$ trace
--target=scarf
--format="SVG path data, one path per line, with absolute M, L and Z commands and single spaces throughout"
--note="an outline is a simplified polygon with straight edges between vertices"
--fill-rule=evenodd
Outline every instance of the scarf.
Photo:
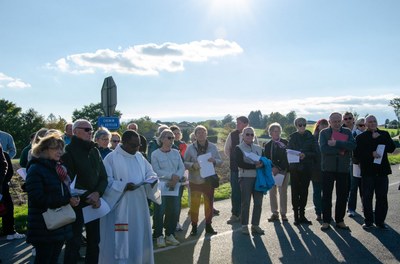
M 59 162 L 57 162 L 56 165 L 56 171 L 58 175 L 60 181 L 64 183 L 68 188 L 68 190 L 71 182 L 70 178 L 67 173 L 67 169 Z
M 286 148 L 286 145 L 282 142 L 280 140 L 280 138 L 277 140 L 272 139 L 273 142 L 280 148 Z

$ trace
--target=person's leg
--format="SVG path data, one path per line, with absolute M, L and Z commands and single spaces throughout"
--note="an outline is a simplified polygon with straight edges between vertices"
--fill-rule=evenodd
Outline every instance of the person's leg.
M 336 223 L 340 223 L 344 221 L 344 217 L 346 212 L 346 207 L 348 195 L 348 180 L 349 178 L 348 173 L 337 173 L 336 176 L 336 198 L 335 215 L 335 219 Z
M 367 225 L 371 225 L 374 223 L 374 219 L 372 203 L 374 191 L 374 181 L 373 177 L 363 177 L 362 182 L 363 195 L 362 200 L 363 201 L 365 224 Z
M 323 213 L 323 222 L 325 223 L 329 223 L 331 222 L 332 214 L 332 193 L 334 185 L 334 173 L 330 172 L 323 172 L 322 175 L 322 199 L 323 203 L 322 207 Z
M 164 217 L 166 209 L 167 201 L 167 196 L 162 196 L 162 202 L 159 206 L 157 203 L 154 203 L 153 225 L 154 229 L 154 233 L 153 237 L 156 238 L 157 238 L 163 235 L 164 221 Z
M 286 217 L 287 211 L 287 193 L 289 178 L 289 174 L 287 173 L 286 172 L 284 180 L 281 187 L 278 188 L 279 194 L 279 200 L 280 206 L 279 210 L 282 217 Z
M 98 264 L 99 250 L 100 235 L 99 224 L 100 223 L 99 219 L 97 219 L 85 224 L 86 232 L 87 243 L 86 254 L 85 262 L 89 264 Z
M 278 213 L 278 209 L 277 192 L 278 186 L 273 186 L 269 191 L 270 201 L 271 211 L 274 216 L 278 217 L 279 211 Z
M 190 183 L 190 187 L 191 191 L 190 193 L 191 201 L 190 210 L 190 214 L 192 225 L 195 224 L 197 227 L 199 211 L 201 195 L 201 190 L 199 190 L 199 188 L 197 184 L 194 184 Z
M 359 183 L 359 178 L 353 176 L 352 178 L 351 176 L 350 189 L 350 190 L 348 202 L 348 209 L 350 215 L 356 211 L 357 199 L 357 194 Z
M 52 254 L 51 255 L 50 259 L 50 263 L 55 264 L 59 263 L 58 262 L 59 256 L 61 252 L 62 248 L 64 244 L 64 241 L 56 241 L 52 243 L 51 243 L 49 248 L 51 247 Z
M 231 170 L 230 184 L 231 186 L 231 201 L 232 207 L 231 211 L 232 215 L 234 215 L 238 217 L 240 216 L 241 208 L 241 193 L 239 184 L 238 171 L 233 171 Z
M 165 235 L 168 236 L 172 234 L 173 235 L 174 235 L 178 221 L 178 211 L 180 199 L 179 196 L 168 196 L 166 197 L 165 216 Z
M 383 225 L 385 221 L 388 209 L 388 201 L 387 197 L 388 189 L 388 183 L 389 183 L 387 175 L 378 175 L 375 180 L 375 195 L 376 199 L 375 210 L 375 224 L 379 226 L 379 225 Z
M 74 209 L 76 216 L 76 220 L 72 224 L 73 237 L 69 240 L 66 243 L 66 245 L 64 255 L 64 263 L 73 264 L 77 263 L 79 258 L 79 250 L 81 245 L 81 241 L 82 231 L 84 223 L 82 211 L 81 206 L 77 207 L 74 208 Z
M 10 235 L 15 234 L 14 219 L 14 207 L 12 199 L 9 191 L 9 187 L 8 184 L 4 183 L 2 189 L 3 187 L 3 196 L 2 200 L 7 210 L 6 215 L 2 217 L 2 221 L 3 233 L 6 235 Z
M 304 170 L 300 172 L 300 188 L 299 197 L 299 216 L 302 220 L 306 220 L 308 223 L 308 221 L 305 217 L 305 208 L 307 203 L 308 195 L 308 190 L 310 182 L 311 176 L 311 170 L 309 169 L 304 169 Z
M 260 222 L 261 213 L 262 211 L 263 193 L 254 190 L 252 195 L 253 197 L 254 204 L 253 206 L 252 219 L 251 224 L 254 226 L 259 226 Z
M 299 172 L 295 171 L 291 172 L 291 191 L 292 203 L 294 214 L 294 220 L 295 224 L 297 224 L 299 220 L 299 207 L 300 181 L 300 177 Z
M 248 225 L 249 217 L 250 202 L 251 198 L 251 194 L 254 188 L 254 185 L 251 185 L 251 183 L 255 183 L 250 179 L 252 178 L 241 177 L 239 183 L 240 183 L 241 195 L 241 224 L 244 225 Z
M 213 211 L 214 192 L 214 188 L 212 188 L 209 184 L 206 183 L 202 185 L 203 194 L 204 202 L 204 211 L 206 222 L 206 224 L 210 224 L 212 223 Z
M 321 216 L 322 214 L 322 185 L 321 181 L 312 181 L 313 191 L 313 202 L 315 210 L 315 212 L 317 216 Z

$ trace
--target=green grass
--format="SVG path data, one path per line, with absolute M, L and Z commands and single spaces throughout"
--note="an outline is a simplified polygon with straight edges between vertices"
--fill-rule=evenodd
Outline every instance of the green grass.
M 14 212 L 15 224 L 15 228 L 18 233 L 26 233 L 27 229 L 27 219 L 28 209 L 27 204 L 22 204 L 24 205 L 18 205 L 14 206 Z M 2 220 L 0 217 L 0 229 L 2 229 Z
M 388 154 L 389 163 L 392 165 L 400 164 L 400 153 L 396 154 Z

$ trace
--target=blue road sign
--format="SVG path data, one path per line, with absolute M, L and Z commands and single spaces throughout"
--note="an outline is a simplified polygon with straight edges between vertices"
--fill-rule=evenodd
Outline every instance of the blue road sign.
M 101 126 L 106 128 L 110 130 L 115 130 L 119 129 L 120 125 L 119 118 L 117 117 L 99 117 L 98 120 L 98 124 L 99 128 Z

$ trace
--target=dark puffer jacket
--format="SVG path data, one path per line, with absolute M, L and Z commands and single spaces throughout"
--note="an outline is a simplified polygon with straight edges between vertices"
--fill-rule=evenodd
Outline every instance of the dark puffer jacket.
M 72 236 L 72 228 L 71 224 L 52 231 L 47 230 L 42 214 L 44 212 L 49 208 L 57 208 L 69 203 L 70 195 L 69 191 L 66 185 L 60 181 L 55 168 L 56 166 L 56 162 L 51 160 L 39 158 L 33 158 L 28 165 L 28 171 L 26 181 L 26 190 L 28 194 L 28 219 L 27 242 L 34 243 L 69 240 Z

